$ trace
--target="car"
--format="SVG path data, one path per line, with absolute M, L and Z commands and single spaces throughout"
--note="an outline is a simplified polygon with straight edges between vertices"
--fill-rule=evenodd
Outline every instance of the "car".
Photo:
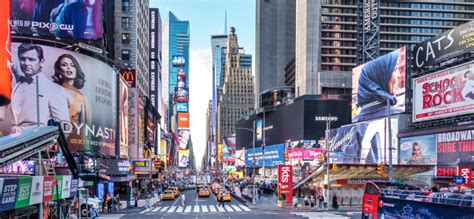
M 201 188 L 203 189 L 200 189 L 198 193 L 198 197 L 208 197 L 210 196 L 210 192 L 209 189 L 205 188 Z
M 231 196 L 229 192 L 228 191 L 224 191 L 223 194 L 219 193 L 218 195 L 217 193 L 217 199 L 220 200 L 222 194 L 224 201 L 229 201 L 230 203 L 231 199 Z
M 175 196 L 175 197 L 179 197 L 180 195 L 180 189 L 179 191 L 178 187 L 169 187 L 168 189 L 173 191 L 173 192 Z
M 162 194 L 162 200 L 174 200 L 175 198 L 175 194 L 173 190 L 165 190 Z
M 193 189 L 196 189 L 196 185 L 192 183 L 188 183 L 190 184 L 187 184 L 187 189 L 191 189 L 189 190 Z

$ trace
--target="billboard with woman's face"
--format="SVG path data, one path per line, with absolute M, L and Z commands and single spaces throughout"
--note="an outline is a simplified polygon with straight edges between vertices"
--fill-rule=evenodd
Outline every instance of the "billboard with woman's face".
M 11 25 L 13 32 L 22 35 L 37 35 L 43 37 L 53 37 L 79 39 L 91 39 L 93 40 L 102 38 L 103 32 L 102 23 L 102 10 L 103 0 L 76 0 L 72 1 L 56 0 L 3 0 L 6 1 L 11 1 Z
M 404 113 L 405 109 L 406 77 L 406 54 L 407 46 L 401 48 L 355 68 L 353 69 L 352 106 L 352 122 L 359 122 L 387 116 L 389 109 L 392 114 Z M 390 107 L 386 106 L 389 101 Z
M 34 44 L 28 44 L 12 43 L 12 73 L 14 80 L 12 88 L 12 103 L 6 107 L 4 119 L 0 119 L 0 131 L 2 135 L 21 132 L 26 129 L 40 125 L 47 125 L 49 120 L 53 119 L 61 122 L 64 131 L 66 135 L 71 152 L 85 151 L 92 152 L 100 152 L 107 155 L 115 155 L 116 111 L 117 98 L 116 85 L 116 73 L 109 65 L 91 57 L 67 50 Z
M 401 138 L 400 141 L 400 164 L 417 165 L 437 165 L 437 156 L 436 135 L 432 134 L 433 135 L 427 135 L 411 137 Z

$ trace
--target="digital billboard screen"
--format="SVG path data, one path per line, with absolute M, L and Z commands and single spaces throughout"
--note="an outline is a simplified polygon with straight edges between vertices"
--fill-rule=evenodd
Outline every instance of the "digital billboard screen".
M 67 138 L 71 152 L 85 151 L 89 152 L 96 151 L 111 156 L 115 156 L 116 110 L 117 99 L 116 84 L 117 77 L 114 69 L 105 63 L 91 57 L 68 50 L 34 44 L 28 44 L 12 43 L 12 72 L 14 79 L 11 104 L 4 111 L 3 120 L 0 120 L 0 131 L 2 135 L 17 133 L 28 128 L 40 125 L 47 125 L 50 119 L 60 121 Z M 38 87 L 39 112 L 37 110 L 37 98 L 36 91 Z
M 188 103 L 177 103 L 176 106 L 177 112 L 188 112 Z
M 179 150 L 183 150 L 187 149 L 188 143 L 190 139 L 190 133 L 189 129 L 182 129 L 178 130 L 179 148 Z
M 5 3 L 2 3 L 2 7 L 0 7 L 0 106 L 3 106 L 9 104 L 11 100 L 11 76 L 10 71 L 8 67 L 10 60 L 10 48 L 11 44 L 10 35 L 9 22 L 10 16 L 9 12 L 10 8 L 10 4 L 7 0 Z
M 365 121 L 386 116 L 389 109 L 392 114 L 397 114 L 405 112 L 406 78 L 406 55 L 407 47 L 401 47 L 401 48 L 355 68 L 352 71 L 352 122 L 358 122 Z M 387 109 L 387 100 L 391 105 Z
M 178 166 L 181 167 L 186 167 L 188 166 L 189 158 L 189 150 L 179 150 L 178 152 L 179 158 L 179 162 Z
M 118 107 L 119 113 L 119 130 L 120 128 L 119 137 L 119 141 L 120 145 L 119 156 L 123 158 L 128 158 L 128 152 L 129 130 L 128 132 L 129 126 L 129 89 L 128 84 L 120 75 L 119 78 L 119 109 Z
M 11 0 L 11 27 L 13 32 L 19 35 L 31 35 L 43 37 L 55 37 L 64 38 L 94 40 L 102 38 L 103 34 L 103 17 L 102 10 L 103 0 L 97 0 L 65 1 L 63 0 Z
M 178 129 L 189 129 L 190 125 L 189 117 L 189 113 L 178 113 Z
M 184 57 L 185 56 L 179 55 L 173 55 L 172 58 L 172 63 L 173 67 L 184 67 L 186 63 L 186 61 Z

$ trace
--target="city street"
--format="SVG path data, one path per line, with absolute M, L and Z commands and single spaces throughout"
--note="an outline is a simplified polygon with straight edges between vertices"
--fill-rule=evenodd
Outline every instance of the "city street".
M 276 219 L 285 218 L 360 218 L 360 213 L 352 212 L 321 212 L 293 211 L 286 209 L 280 211 L 262 210 L 254 209 L 234 199 L 230 202 L 226 202 L 224 207 L 218 207 L 218 203 L 216 198 L 212 193 L 209 198 L 205 197 L 198 198 L 195 190 L 185 192 L 186 199 L 184 208 L 181 204 L 181 197 L 177 199 L 173 200 L 160 201 L 151 208 L 148 209 L 144 208 L 134 210 L 129 212 L 127 211 L 117 214 L 108 214 L 102 215 L 98 218 L 120 218 L 124 219 L 133 218 L 192 218 L 196 219 L 200 218 L 207 219 L 207 218 L 216 219 L 224 218 L 231 219 L 243 218 L 247 219 L 268 218 Z

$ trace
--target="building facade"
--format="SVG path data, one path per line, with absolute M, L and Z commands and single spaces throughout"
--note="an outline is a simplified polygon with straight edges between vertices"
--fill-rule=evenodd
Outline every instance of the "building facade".
M 281 0 L 275 0 L 271 1 L 265 0 L 256 0 L 256 70 L 255 74 L 256 78 L 256 93 L 257 95 L 264 91 L 274 87 L 285 86 L 285 81 L 284 74 L 286 65 L 295 55 L 295 8 L 296 4 L 295 1 Z
M 150 100 L 154 108 L 162 115 L 162 95 L 161 97 L 162 89 L 162 27 L 162 23 L 160 14 L 159 9 L 155 8 L 150 8 L 150 22 L 149 47 L 150 52 L 149 59 L 150 59 L 149 64 L 150 64 L 149 69 L 150 73 L 149 84 Z
M 231 136 L 235 131 L 235 125 L 238 119 L 254 109 L 254 85 L 251 65 L 244 68 L 241 64 L 241 56 L 247 57 L 249 56 L 242 53 L 243 49 L 239 48 L 237 36 L 235 32 L 235 28 L 231 27 L 228 37 L 226 53 L 225 76 L 223 87 L 223 92 L 218 107 L 218 131 L 217 138 L 219 143 L 222 143 L 223 138 Z
M 149 0 L 115 0 L 114 18 L 114 44 L 115 62 L 120 64 L 120 68 L 136 70 L 136 80 L 137 86 L 141 94 L 145 96 L 149 96 L 149 64 L 150 60 L 149 55 Z

